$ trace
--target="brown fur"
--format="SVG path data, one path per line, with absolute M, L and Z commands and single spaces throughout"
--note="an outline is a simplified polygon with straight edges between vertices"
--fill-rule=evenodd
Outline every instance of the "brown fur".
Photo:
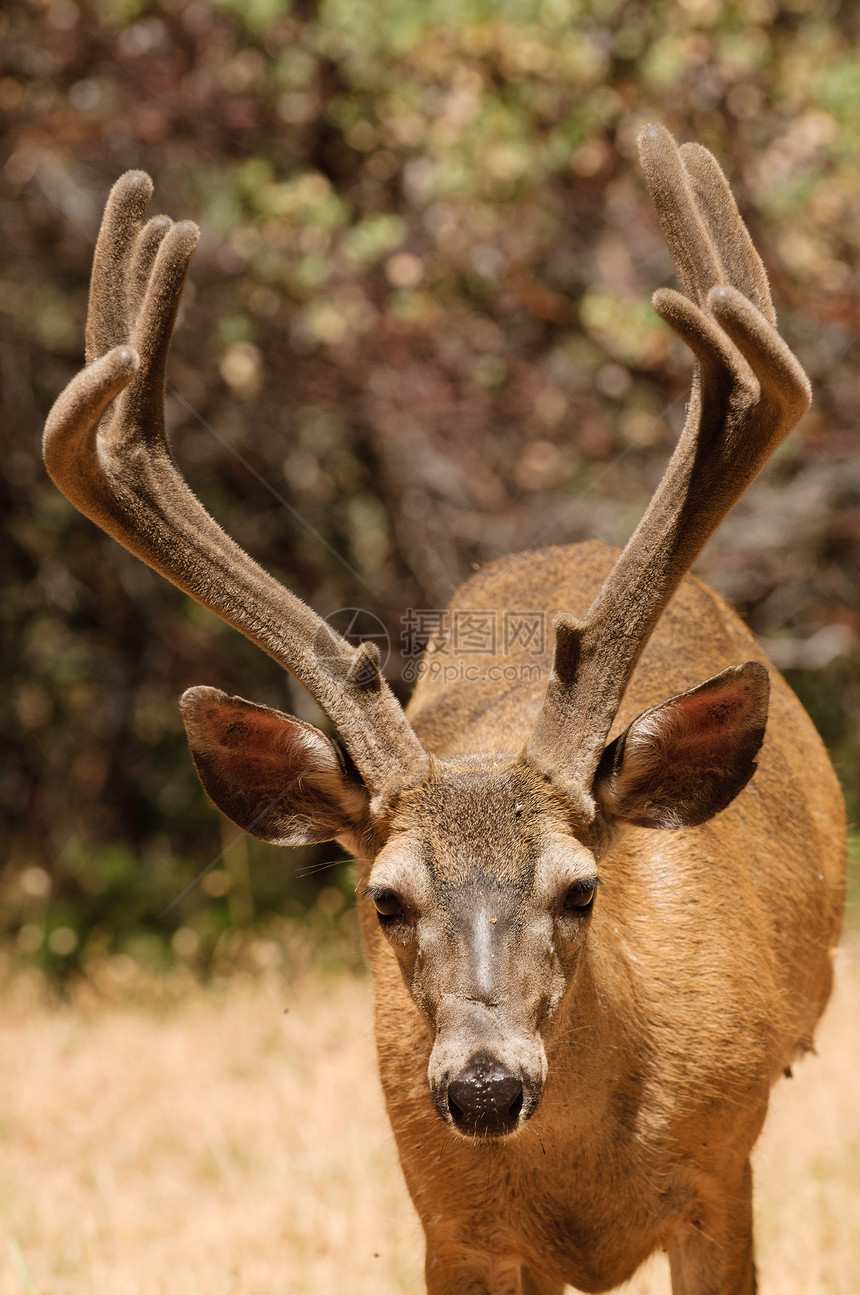
M 243 828 L 281 844 L 336 838 L 358 858 L 361 925 L 374 975 L 381 1079 L 407 1183 L 426 1232 L 429 1295 L 559 1295 L 565 1283 L 600 1292 L 624 1282 L 656 1247 L 668 1249 L 674 1295 L 751 1295 L 755 1288 L 749 1155 L 764 1121 L 770 1085 L 805 1050 L 828 998 L 843 899 L 844 814 L 833 770 L 808 717 L 730 608 L 687 572 L 704 543 L 806 407 L 809 384 L 777 333 L 766 277 L 714 158 L 652 126 L 641 137 L 642 160 L 684 292 L 658 292 L 654 305 L 691 347 L 698 362 L 687 424 L 663 481 L 630 543 L 619 556 L 594 543 L 532 552 L 489 565 L 458 592 L 451 611 L 557 613 L 548 643 L 510 645 L 506 656 L 458 654 L 452 642 L 434 645 L 405 717 L 382 679 L 373 647 L 353 650 L 225 537 L 180 478 L 164 433 L 161 403 L 166 352 L 196 230 L 161 218 L 141 224 L 151 185 L 139 172 L 122 177 L 109 200 L 94 266 L 85 369 L 58 399 L 45 430 L 45 459 L 61 490 L 109 533 L 263 647 L 300 678 L 334 721 L 349 758 L 323 733 L 302 721 L 207 688 L 190 689 L 181 702 L 194 758 L 209 795 Z
M 840 930 L 844 844 L 841 796 L 824 749 L 807 716 L 784 682 L 773 671 L 770 719 L 754 780 L 721 815 L 702 826 L 674 833 L 622 827 L 591 843 L 601 882 L 588 932 L 577 949 L 557 1015 L 541 1028 L 549 1071 L 543 1098 L 534 1118 L 510 1140 L 463 1142 L 440 1124 L 427 1100 L 427 1074 L 434 1034 L 415 1005 L 369 903 L 363 904 L 363 926 L 375 975 L 381 1074 L 404 1171 L 428 1237 L 428 1289 L 433 1293 L 517 1291 L 516 1264 L 530 1268 L 539 1291 L 560 1291 L 563 1281 L 586 1291 L 606 1290 L 626 1279 L 656 1246 L 669 1248 L 678 1292 L 721 1295 L 753 1291 L 749 1154 L 764 1120 L 769 1086 L 806 1049 L 830 991 L 830 955 Z M 737 659 L 766 660 L 751 635 L 723 601 L 699 582 L 687 579 L 665 613 L 640 661 L 613 730 L 620 730 L 640 712 Z M 522 731 L 541 702 L 541 690 L 506 695 L 470 688 L 465 731 L 442 735 L 438 718 L 458 709 L 458 688 L 440 689 L 420 684 L 408 713 L 423 743 L 455 764 L 461 747 L 518 753 Z M 488 586 L 503 606 L 527 607 L 549 562 L 556 574 L 541 591 L 548 605 L 584 612 L 614 556 L 598 544 L 567 550 L 531 555 L 515 566 L 495 564 L 469 583 L 452 606 L 483 607 Z M 486 788 L 476 786 L 468 820 L 490 875 L 514 876 L 521 823 L 503 821 Z M 408 831 L 434 835 L 433 855 L 455 869 L 436 826 L 452 813 L 429 788 L 425 805 L 412 800 Z M 514 792 L 549 802 L 536 811 L 556 826 L 565 816 L 542 782 Z M 510 997 L 526 1002 L 531 986 L 515 983 Z

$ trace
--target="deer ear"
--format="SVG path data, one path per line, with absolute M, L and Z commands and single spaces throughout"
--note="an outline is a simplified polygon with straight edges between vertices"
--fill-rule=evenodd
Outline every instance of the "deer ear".
M 256 837 L 280 845 L 299 845 L 319 843 L 352 833 L 364 817 L 369 799 L 363 786 L 348 776 L 337 748 L 320 730 L 294 717 L 208 687 L 196 687 L 186 691 L 179 702 L 194 762 L 205 791 L 220 810 L 239 826 Z
M 755 758 L 764 737 L 768 711 L 769 683 L 767 670 L 759 661 L 730 668 L 695 688 L 678 695 L 643 713 L 617 738 L 605 748 L 596 772 L 594 794 L 604 818 L 650 828 L 676 829 L 700 825 L 728 806 L 750 779 L 756 768 Z

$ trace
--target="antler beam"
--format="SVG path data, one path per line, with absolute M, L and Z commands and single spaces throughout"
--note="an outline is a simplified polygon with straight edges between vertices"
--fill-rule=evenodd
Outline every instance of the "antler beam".
M 178 473 L 165 429 L 163 410 L 165 364 L 181 294 L 198 235 L 196 225 L 159 216 L 142 223 L 154 187 L 146 173 L 130 171 L 119 179 L 109 197 L 95 253 L 86 334 L 86 365 L 57 399 L 45 427 L 44 454 L 50 476 L 71 502 L 130 551 L 266 651 L 301 682 L 332 721 L 372 795 L 380 795 L 418 777 L 428 758 L 381 674 L 378 653 L 371 644 L 354 649 L 307 606 L 265 572 L 211 518 Z
M 587 821 L 595 815 L 591 786 L 605 741 L 637 661 L 661 613 L 714 531 L 808 407 L 812 394 L 805 373 L 778 333 L 766 275 L 718 163 L 705 148 L 691 143 L 679 149 L 666 128 L 652 124 L 639 135 L 640 158 L 683 291 L 659 290 L 652 299 L 655 309 L 689 346 L 697 360 L 686 424 L 663 479 L 641 521 L 582 622 L 564 612 L 555 617 L 555 659 L 541 710 L 525 755 L 563 789 Z

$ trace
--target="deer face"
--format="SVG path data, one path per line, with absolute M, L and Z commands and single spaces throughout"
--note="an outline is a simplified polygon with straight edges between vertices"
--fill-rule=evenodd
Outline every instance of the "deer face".
M 599 883 L 594 855 L 573 833 L 563 803 L 526 763 L 487 757 L 442 767 L 434 781 L 405 797 L 396 811 L 391 835 L 369 870 L 364 894 L 375 906 L 379 923 L 397 958 L 405 982 L 435 1036 L 428 1071 L 432 1100 L 441 1118 L 466 1135 L 492 1136 L 512 1132 L 537 1110 L 547 1072 L 543 1038 L 574 974 Z
M 595 852 L 612 824 L 675 829 L 700 824 L 724 808 L 750 778 L 766 722 L 768 681 L 766 669 L 754 661 L 726 672 L 643 713 L 603 751 L 591 789 L 592 809 L 588 820 L 577 818 L 573 802 L 525 756 L 489 755 L 430 761 L 421 781 L 386 798 L 374 799 L 331 741 L 321 731 L 293 717 L 205 688 L 191 689 L 181 700 L 193 756 L 205 789 L 224 812 L 247 831 L 276 844 L 293 845 L 336 838 L 366 862 L 361 888 L 396 956 L 406 985 L 434 1034 L 428 1081 L 439 1116 L 465 1135 L 496 1136 L 512 1132 L 537 1109 L 546 1075 L 545 1039 L 586 947 L 599 882 Z

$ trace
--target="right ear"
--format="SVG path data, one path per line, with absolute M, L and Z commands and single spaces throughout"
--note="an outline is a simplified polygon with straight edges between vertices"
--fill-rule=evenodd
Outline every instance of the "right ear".
M 769 680 L 767 669 L 758 661 L 728 668 L 707 681 L 644 712 L 625 731 L 605 748 L 595 776 L 594 794 L 604 818 L 648 828 L 671 829 L 699 826 L 727 807 L 752 776 L 756 768 L 755 760 L 764 736 L 768 712 Z
M 210 799 L 230 819 L 253 836 L 277 845 L 315 844 L 353 833 L 367 815 L 368 795 L 363 786 L 348 775 L 337 748 L 320 730 L 294 717 L 208 687 L 194 687 L 185 692 L 179 701 L 196 770 Z

